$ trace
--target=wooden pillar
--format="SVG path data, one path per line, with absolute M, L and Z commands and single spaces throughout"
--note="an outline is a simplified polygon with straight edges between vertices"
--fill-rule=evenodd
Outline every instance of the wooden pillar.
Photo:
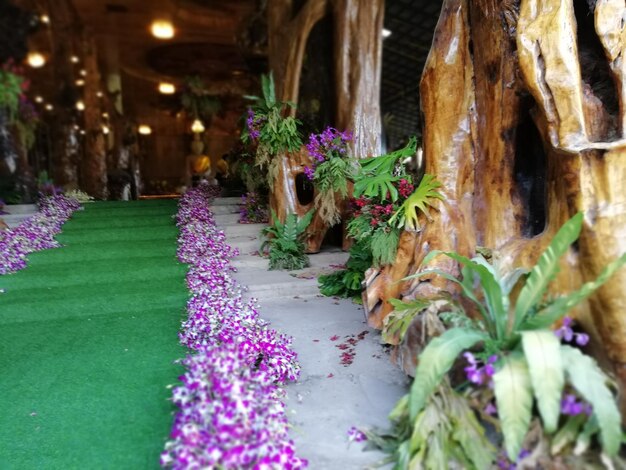
M 84 148 L 85 149 L 82 161 L 82 189 L 92 196 L 101 199 L 106 199 L 108 195 L 107 185 L 106 142 L 102 129 L 102 111 L 99 94 L 102 88 L 95 40 L 87 34 L 84 40 L 84 68 L 86 72 L 84 92 L 84 102 L 85 106 L 84 115 L 85 143 Z

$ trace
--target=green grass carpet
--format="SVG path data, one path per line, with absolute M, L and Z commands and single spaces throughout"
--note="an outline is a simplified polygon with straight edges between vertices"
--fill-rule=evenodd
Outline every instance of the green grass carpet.
M 175 257 L 177 231 L 172 216 L 176 210 L 176 201 L 108 202 L 85 204 L 85 210 L 74 214 L 57 237 L 64 247 L 31 254 L 27 268 L 15 274 L 0 277 L 0 287 L 7 291 L 0 298 L 0 469 L 158 469 L 158 460 L 172 423 L 171 391 L 165 386 L 175 383 L 182 370 L 172 362 L 185 354 L 176 337 L 188 295 L 184 280 L 186 269 Z

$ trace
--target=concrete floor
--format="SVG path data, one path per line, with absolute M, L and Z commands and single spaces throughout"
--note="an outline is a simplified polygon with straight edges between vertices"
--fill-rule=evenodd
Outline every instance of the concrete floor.
M 369 468 L 384 458 L 383 454 L 371 451 L 363 452 L 363 444 L 355 443 L 348 445 L 347 432 L 350 427 L 387 426 L 387 416 L 399 398 L 408 391 L 408 380 L 390 361 L 389 355 L 380 343 L 380 334 L 366 325 L 361 306 L 344 299 L 327 298 L 320 295 L 314 275 L 328 265 L 345 263 L 348 255 L 336 249 L 326 249 L 320 254 L 310 255 L 312 268 L 297 272 L 298 277 L 283 271 L 267 271 L 267 261 L 254 254 L 260 244 L 260 230 L 264 225 L 238 225 L 236 215 L 238 198 L 222 198 L 215 201 L 213 207 L 218 225 L 225 230 L 230 245 L 240 248 L 242 254 L 233 262 L 239 271 L 236 276 L 241 283 L 249 287 L 249 295 L 257 298 L 261 306 L 261 316 L 271 322 L 273 327 L 293 337 L 302 368 L 300 381 L 287 387 L 288 396 L 287 405 L 298 454 L 309 460 L 311 470 L 345 470 Z
M 37 212 L 37 206 L 34 204 L 20 204 L 18 205 L 8 205 L 4 207 L 4 211 L 8 213 L 0 215 L 0 219 L 2 219 L 10 228 L 14 228 L 27 218 L 33 215 Z

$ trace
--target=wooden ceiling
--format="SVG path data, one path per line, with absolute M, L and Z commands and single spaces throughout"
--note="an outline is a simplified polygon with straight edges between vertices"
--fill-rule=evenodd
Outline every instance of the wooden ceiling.
M 105 73 L 117 73 L 122 76 L 122 89 L 125 105 L 139 118 L 154 112 L 154 108 L 161 108 L 179 100 L 169 100 L 157 93 L 157 84 L 163 80 L 181 86 L 186 76 L 199 75 L 204 79 L 210 93 L 217 95 L 240 95 L 249 93 L 254 85 L 258 71 L 250 69 L 246 52 L 239 45 L 242 32 L 255 12 L 256 0 L 250 0 L 71 0 L 87 32 L 96 38 L 101 61 Z M 158 19 L 166 19 L 174 23 L 175 35 L 172 39 L 164 40 L 153 37 L 150 31 L 151 22 Z

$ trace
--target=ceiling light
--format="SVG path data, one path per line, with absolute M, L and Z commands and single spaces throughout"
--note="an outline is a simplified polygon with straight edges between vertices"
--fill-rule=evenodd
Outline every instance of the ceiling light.
M 104 92 L 98 91 L 96 94 L 96 95 L 98 98 L 102 98 L 104 96 L 103 93 Z
M 86 70 L 82 69 L 83 70 L 79 70 L 81 71 L 79 72 L 81 76 L 85 77 L 87 74 Z
M 41 23 L 45 24 L 49 24 L 50 23 L 50 19 L 48 15 L 46 14 L 42 14 L 39 19 L 40 19 Z
M 382 33 L 382 37 L 384 38 L 388 38 L 392 33 L 392 31 L 388 29 L 384 28 L 383 27 Z
M 74 55 L 70 57 L 70 61 L 73 63 L 78 63 L 80 60 L 78 56 Z
M 161 39 L 170 39 L 174 37 L 174 28 L 171 22 L 167 20 L 154 20 L 151 25 L 151 32 L 154 37 Z
M 81 87 L 85 85 L 85 80 L 81 79 L 77 79 L 75 82 L 76 86 L 81 86 Z
M 140 134 L 145 135 L 150 135 L 152 132 L 152 130 L 150 126 L 143 124 L 139 126 L 138 131 Z
M 110 131 L 109 127 L 105 125 L 102 126 L 102 131 L 104 135 L 108 135 Z
M 174 84 L 165 82 L 160 82 L 158 88 L 159 92 L 163 94 L 173 94 L 176 92 L 176 88 Z
M 47 104 L 46 103 L 45 108 L 47 111 L 52 111 L 54 108 L 52 104 Z
M 44 101 L 43 97 L 38 95 L 38 97 L 37 95 L 34 99 L 34 101 L 37 103 L 43 103 Z
M 82 111 L 86 110 L 85 109 L 85 105 L 83 101 L 77 101 L 75 106 L 77 110 Z
M 109 114 L 107 112 L 103 112 L 102 115 L 103 118 L 107 119 L 109 118 Z
M 191 129 L 193 133 L 201 133 L 205 131 L 205 128 L 203 124 L 199 119 L 195 119 L 193 123 L 192 124 Z
M 39 68 L 45 65 L 46 61 L 45 57 L 40 53 L 38 52 L 30 52 L 27 57 L 27 61 L 28 65 L 34 68 Z
M 86 134 L 85 130 L 82 130 L 81 128 L 80 133 L 81 135 L 85 135 Z
M 74 130 L 78 130 L 76 131 L 80 130 L 80 126 L 76 124 L 73 126 Z

